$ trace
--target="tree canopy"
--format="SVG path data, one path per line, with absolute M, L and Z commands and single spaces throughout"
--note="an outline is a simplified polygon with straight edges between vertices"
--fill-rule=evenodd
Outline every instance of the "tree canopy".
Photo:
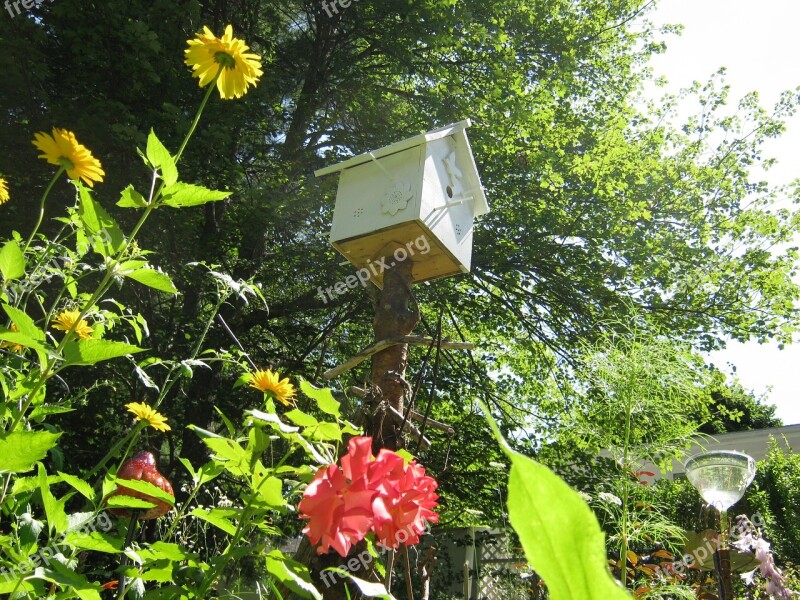
M 182 212 L 179 220 L 162 211 L 140 241 L 163 267 L 177 274 L 178 297 L 127 288 L 115 299 L 147 317 L 150 349 L 159 356 L 180 358 L 198 335 L 196 317 L 216 310 L 210 269 L 259 284 L 268 306 L 231 299 L 220 310 L 235 337 L 256 363 L 313 380 L 371 343 L 371 298 L 359 288 L 326 303 L 315 292 L 351 274 L 327 242 L 337 178 L 314 178 L 314 169 L 469 116 L 474 124 L 468 131 L 491 210 L 475 227 L 473 272 L 415 288 L 424 333 L 472 341 L 478 350 L 426 357 L 424 348 L 412 352 L 412 377 L 421 377 L 416 403 L 457 429 L 452 449 L 438 432 L 426 462 L 444 474 L 443 488 L 457 510 L 476 455 L 490 459 L 488 428 L 475 422 L 478 397 L 498 413 L 507 433 L 524 425 L 555 423 L 562 413 L 551 371 L 634 307 L 675 338 L 703 351 L 723 346 L 725 338 L 789 341 L 797 328 L 796 249 L 790 245 L 799 223 L 795 213 L 772 206 L 776 198 L 797 197 L 797 189 L 774 189 L 753 177 L 751 167 L 770 163 L 761 145 L 781 132 L 797 105 L 797 94 L 786 93 L 776 107 L 762 108 L 755 93 L 734 102 L 722 76 L 649 104 L 641 96 L 651 55 L 664 51 L 667 32 L 656 30 L 646 21 L 653 4 L 639 0 L 523 0 L 457 0 L 358 1 L 330 16 L 317 0 L 234 1 L 57 0 L 0 22 L 0 145 L 0 173 L 9 178 L 13 200 L 0 208 L 0 235 L 29 230 L 35 218 L 31 209 L 46 180 L 31 143 L 34 132 L 68 126 L 102 159 L 108 175 L 97 197 L 124 224 L 135 217 L 113 207 L 124 185 L 142 175 L 135 146 L 143 147 L 151 126 L 172 152 L 189 127 L 198 91 L 181 59 L 185 41 L 206 24 L 219 34 L 228 22 L 264 58 L 265 74 L 256 90 L 232 107 L 215 100 L 181 165 L 188 178 L 232 193 L 229 200 Z M 101 440 L 120 418 L 123 401 L 138 401 L 149 392 L 132 366 L 119 365 L 92 372 L 98 384 L 84 399 L 100 418 L 91 422 L 65 415 L 61 424 L 76 444 L 73 460 L 81 464 L 81 452 L 102 452 L 84 440 Z M 229 391 L 235 377 L 223 370 L 197 370 L 189 384 L 177 388 L 163 409 L 209 427 L 217 417 L 213 407 L 240 412 Z M 199 452 L 193 433 L 171 432 L 170 447 Z M 693 101 L 696 113 L 680 126 L 671 124 L 679 99 Z M 233 339 L 221 326 L 209 332 L 212 347 L 237 349 Z M 361 366 L 338 379 L 339 391 L 363 382 L 369 373 Z M 482 472 L 487 510 L 496 492 L 493 475 Z M 47 214 L 72 201 L 64 189 Z

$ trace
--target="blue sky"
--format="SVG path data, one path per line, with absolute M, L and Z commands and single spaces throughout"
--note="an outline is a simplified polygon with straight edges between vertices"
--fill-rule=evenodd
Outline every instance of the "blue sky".
M 800 21 L 800 0 L 660 0 L 657 9 L 649 18 L 656 23 L 679 23 L 684 25 L 683 35 L 668 39 L 668 51 L 651 62 L 656 74 L 669 79 L 668 92 L 689 86 L 694 80 L 704 81 L 721 66 L 727 67 L 727 81 L 731 86 L 731 101 L 735 102 L 748 91 L 757 90 L 764 104 L 768 106 L 774 103 L 781 91 L 800 87 L 800 37 L 796 34 Z M 726 351 L 715 353 L 710 358 L 716 364 L 730 373 L 727 363 L 736 365 L 736 374 L 743 385 L 760 394 L 767 393 L 766 400 L 778 406 L 777 415 L 787 424 L 800 423 L 800 341 L 782 351 L 773 345 L 731 343 Z M 765 176 L 773 184 L 787 183 L 800 176 L 800 117 L 796 116 L 790 122 L 786 134 L 766 147 L 767 154 L 778 159 L 778 165 Z

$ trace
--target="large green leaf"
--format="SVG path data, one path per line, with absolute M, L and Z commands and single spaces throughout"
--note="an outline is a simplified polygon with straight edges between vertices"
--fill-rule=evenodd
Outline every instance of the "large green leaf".
M 144 349 L 126 343 L 99 339 L 85 339 L 81 340 L 72 340 L 65 345 L 63 351 L 64 359 L 68 365 L 91 365 L 102 361 L 143 351 Z
M 578 494 L 548 468 L 527 457 L 512 450 L 504 441 L 495 423 L 488 418 L 498 440 L 512 463 L 508 489 L 508 503 L 509 520 L 517 533 L 531 567 L 542 577 L 553 600 L 630 600 L 631 596 L 613 579 L 608 567 L 604 535 L 593 512 Z
M 150 267 L 143 267 L 124 274 L 127 277 L 138 282 L 155 289 L 161 291 L 171 294 L 177 294 L 178 292 L 169 276 L 162 272 Z
M 103 256 L 110 256 L 118 251 L 122 247 L 124 240 L 123 233 L 116 221 L 106 212 L 104 208 L 93 199 L 89 190 L 83 184 L 79 184 L 80 207 L 79 214 L 81 221 L 86 229 L 86 235 L 91 246 L 95 251 Z
M 37 568 L 37 576 L 57 584 L 69 590 L 83 600 L 102 600 L 99 591 L 99 584 L 89 582 L 86 577 L 61 564 L 57 561 L 50 561 L 49 565 L 40 572 Z
M 160 169 L 160 174 L 165 186 L 171 186 L 176 183 L 178 177 L 178 173 L 174 159 L 169 152 L 157 137 L 152 128 L 147 141 L 146 155 L 149 161 L 154 168 Z
M 230 196 L 231 192 L 223 192 L 208 189 L 204 187 L 190 184 L 180 183 L 176 183 L 164 189 L 163 196 L 163 203 L 167 206 L 178 208 L 182 207 L 202 205 L 208 202 L 222 200 Z
M 356 577 L 346 570 L 341 568 L 331 567 L 324 570 L 337 574 L 343 578 L 349 579 L 356 585 L 363 596 L 369 598 L 377 598 L 383 600 L 395 600 L 394 596 L 387 591 L 384 583 L 372 582 Z
M 40 363 L 43 369 L 47 361 L 47 356 L 49 347 L 32 338 L 24 333 L 8 331 L 4 332 L 0 332 L 0 341 L 5 341 L 20 345 L 24 347 L 33 349 L 37 353 Z
M 139 509 L 148 510 L 156 507 L 156 504 L 147 500 L 123 494 L 118 494 L 108 498 L 106 501 L 106 506 L 114 508 Z
M 123 486 L 128 489 L 145 494 L 150 497 L 160 500 L 172 506 L 174 505 L 175 501 L 174 496 L 165 491 L 153 484 L 149 482 L 141 480 L 130 480 L 117 478 L 116 482 L 118 486 Z
M 237 528 L 235 524 L 228 518 L 238 515 L 238 511 L 231 509 L 222 509 L 216 508 L 208 510 L 201 508 L 195 508 L 190 514 L 200 519 L 208 522 L 231 535 L 235 535 Z
M 4 244 L 0 250 L 0 273 L 5 281 L 21 278 L 25 273 L 25 261 L 23 253 L 15 241 L 11 240 Z
M 65 532 L 68 526 L 68 519 L 64 507 L 70 496 L 66 496 L 60 499 L 56 499 L 50 489 L 49 479 L 43 464 L 41 462 L 37 464 L 38 468 L 39 490 L 50 530 L 59 535 Z
M 81 495 L 88 500 L 94 499 L 95 493 L 91 486 L 79 477 L 58 471 L 58 476 L 64 481 L 80 492 Z
M 0 434 L 0 472 L 22 473 L 31 470 L 36 462 L 43 459 L 49 450 L 54 447 L 61 433 L 52 433 L 45 431 L 22 431 Z
M 305 395 L 314 400 L 321 411 L 327 414 L 339 417 L 340 413 L 340 404 L 333 396 L 330 388 L 317 388 L 305 380 L 300 380 L 300 389 Z
M 148 205 L 146 199 L 134 189 L 132 185 L 128 186 L 122 190 L 120 199 L 117 203 L 117 206 L 127 208 L 144 208 Z
M 42 341 L 45 340 L 45 335 L 43 331 L 36 326 L 32 318 L 24 312 L 16 308 L 6 304 L 3 304 L 3 309 L 12 321 L 18 328 L 20 333 L 22 333 L 36 340 Z
M 98 531 L 85 532 L 81 531 L 71 531 L 66 534 L 65 542 L 80 549 L 113 554 L 121 552 L 123 544 L 123 539 Z
M 278 550 L 273 550 L 266 555 L 266 563 L 267 571 L 275 578 L 293 592 L 304 598 L 312 598 L 315 600 L 321 600 L 323 596 L 312 583 L 308 569 L 305 565 L 287 558 L 283 553 Z

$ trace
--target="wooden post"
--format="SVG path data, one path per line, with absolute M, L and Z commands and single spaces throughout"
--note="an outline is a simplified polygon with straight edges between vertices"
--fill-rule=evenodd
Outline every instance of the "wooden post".
M 401 447 L 402 441 L 398 423 L 387 415 L 389 406 L 402 414 L 405 394 L 410 388 L 404 377 L 408 361 L 408 343 L 402 343 L 390 347 L 377 353 L 372 358 L 371 373 L 370 421 L 367 425 L 368 434 L 373 436 L 373 452 L 376 456 L 381 448 L 397 450 Z M 373 325 L 376 341 L 389 338 L 409 335 L 419 322 L 420 317 L 419 310 L 410 287 L 413 262 L 408 260 L 395 264 L 384 274 L 383 287 L 375 304 L 375 314 Z
M 371 388 L 365 398 L 369 412 L 365 426 L 368 435 L 373 435 L 373 453 L 377 455 L 381 447 L 398 450 L 402 442 L 399 422 L 390 409 L 391 408 L 403 415 L 404 396 L 410 387 L 404 378 L 407 365 L 408 343 L 398 343 L 372 355 Z M 384 273 L 383 286 L 375 301 L 375 315 L 373 323 L 376 341 L 409 335 L 419 322 L 420 317 L 418 308 L 410 287 L 413 263 L 410 259 L 393 266 Z M 354 546 L 347 557 L 343 558 L 333 553 L 318 557 L 305 537 L 294 559 L 309 565 L 314 581 L 325 600 L 346 600 L 347 596 L 342 579 L 338 576 L 323 578 L 320 573 L 325 567 L 352 565 L 352 558 L 366 551 L 366 544 L 362 542 Z M 359 564 L 358 568 L 349 570 L 354 575 L 368 580 L 379 581 L 379 577 L 373 568 L 361 569 Z M 283 597 L 295 598 L 294 594 Z

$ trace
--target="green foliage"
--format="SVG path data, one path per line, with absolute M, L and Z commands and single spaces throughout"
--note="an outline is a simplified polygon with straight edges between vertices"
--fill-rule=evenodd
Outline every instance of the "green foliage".
M 657 542 L 674 550 L 679 549 L 683 541 L 683 530 L 670 522 L 657 496 L 639 482 L 645 464 L 655 464 L 667 469 L 673 459 L 680 458 L 697 426 L 694 416 L 705 412 L 703 390 L 707 378 L 701 363 L 690 349 L 662 335 L 647 330 L 634 315 L 630 326 L 617 325 L 617 333 L 604 335 L 594 344 L 588 344 L 571 381 L 575 396 L 561 434 L 560 446 L 574 446 L 592 456 L 604 452 L 612 459 L 602 468 L 588 474 L 592 480 L 584 482 L 603 525 L 609 533 L 609 542 L 623 585 L 642 574 L 652 575 L 638 567 L 638 553 L 650 552 Z M 595 459 L 590 464 L 598 467 L 602 463 Z
M 592 511 L 575 491 L 546 467 L 510 449 L 495 426 L 495 434 L 511 463 L 508 491 L 509 520 L 518 535 L 531 566 L 543 578 L 551 597 L 567 600 L 612 600 L 630 597 L 613 578 L 607 568 L 604 535 Z
M 505 464 L 475 403 L 482 399 L 500 418 L 504 433 L 532 431 L 531 439 L 513 441 L 526 452 L 548 454 L 552 434 L 575 416 L 570 386 L 551 377 L 553 371 L 576 363 L 585 340 L 595 340 L 634 303 L 674 338 L 701 348 L 719 347 L 725 337 L 788 340 L 796 329 L 795 249 L 776 256 L 770 249 L 791 239 L 799 223 L 791 210 L 773 210 L 772 201 L 795 198 L 797 189 L 772 189 L 749 174 L 768 161 L 762 145 L 781 132 L 798 99 L 786 94 L 772 111 L 763 109 L 752 95 L 734 102 L 721 76 L 648 108 L 634 105 L 652 53 L 663 51 L 663 35 L 642 19 L 651 5 L 639 0 L 600 4 L 591 0 L 542 2 L 419 0 L 403 4 L 360 1 L 330 18 L 318 3 L 256 0 L 241 2 L 109 0 L 88 9 L 78 0 L 39 3 L 23 17 L 0 19 L 0 146 L 0 172 L 10 180 L 12 199 L 0 209 L 0 271 L 4 304 L 18 312 L 0 325 L 2 399 L 13 428 L 63 434 L 46 459 L 48 473 L 82 474 L 88 486 L 134 442 L 159 448 L 172 480 L 199 485 L 204 504 L 249 487 L 247 449 L 267 426 L 271 437 L 304 431 L 292 460 L 318 462 L 348 428 L 337 421 L 361 407 L 338 392 L 342 414 L 328 413 L 325 402 L 282 418 L 245 402 L 233 385 L 248 358 L 317 380 L 318 375 L 371 343 L 371 304 L 359 289 L 325 304 L 314 292 L 350 274 L 324 240 L 331 218 L 336 181 L 313 179 L 313 168 L 467 116 L 473 119 L 470 137 L 492 210 L 476 228 L 472 275 L 438 281 L 416 290 L 426 334 L 474 341 L 479 349 L 470 354 L 444 353 L 421 368 L 416 405 L 456 429 L 455 437 L 427 429 L 434 448 L 418 455 L 441 476 L 445 522 L 493 522 L 502 518 L 503 472 L 488 463 Z M 192 122 L 197 86 L 186 74 L 182 51 L 186 37 L 203 23 L 232 23 L 266 60 L 263 83 L 239 102 L 209 103 L 193 146 L 181 143 Z M 31 199 L 41 195 L 44 167 L 30 147 L 31 135 L 56 123 L 69 126 L 103 159 L 107 174 L 102 193 L 56 185 L 49 195 L 41 233 L 27 249 L 19 233 L 32 230 Z M 225 550 L 226 533 L 208 518 L 232 530 L 236 515 L 197 508 L 199 517 L 186 526 L 187 541 L 203 539 L 209 551 Z M 165 434 L 131 427 L 123 404 L 148 398 L 182 425 Z M 61 308 L 77 308 L 95 329 L 91 341 L 55 337 L 49 326 Z M 173 574 L 176 584 L 208 575 L 203 559 L 186 551 Z M 663 424 L 640 411 L 630 431 L 650 444 Z M 370 374 L 363 366 L 339 379 L 336 390 L 363 384 Z M 48 569 L 43 580 L 19 584 L 36 596 L 64 572 Z M 687 123 L 670 124 L 677 104 L 688 100 L 698 107 Z M 72 482 L 47 479 L 57 492 L 88 499 Z M 726 428 L 746 409 L 735 403 L 717 412 Z M 261 503 L 275 503 L 275 482 L 266 475 Z M 26 501 L 24 478 L 15 478 L 8 495 Z M 588 457 L 598 442 L 583 433 L 577 439 Z M 168 578 L 170 569 L 153 565 L 149 572 L 154 582 Z M 608 412 L 595 414 L 609 431 L 620 419 Z M 153 561 L 177 560 L 177 554 L 160 547 Z M 422 366 L 425 354 L 413 349 L 410 364 Z M 221 458 L 207 461 L 214 435 Z M 296 532 L 297 522 L 281 514 L 286 531 Z M 560 450 L 562 463 L 577 454 Z
M 773 438 L 766 459 L 758 462 L 756 478 L 745 497 L 750 514 L 760 514 L 764 525 L 763 529 L 764 535 L 772 544 L 777 564 L 786 563 L 800 564 L 800 456 Z
M 775 416 L 776 407 L 764 403 L 751 392 L 746 391 L 738 381 L 728 382 L 722 373 L 715 370 L 712 375 L 712 381 L 708 389 L 711 399 L 709 406 L 709 420 L 698 429 L 702 433 L 710 434 L 757 429 L 762 429 L 782 426 L 781 420 Z

